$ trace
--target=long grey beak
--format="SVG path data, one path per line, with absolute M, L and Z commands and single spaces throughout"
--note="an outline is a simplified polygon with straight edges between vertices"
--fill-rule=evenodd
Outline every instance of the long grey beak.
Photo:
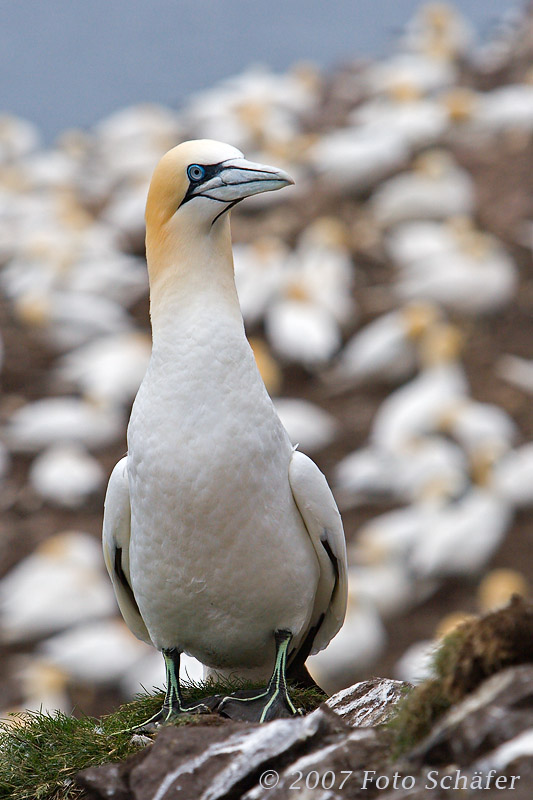
M 279 189 L 294 183 L 293 179 L 284 171 L 270 166 L 254 163 L 242 158 L 238 158 L 223 162 L 217 174 L 207 181 L 199 185 L 197 190 L 192 191 L 193 196 L 203 196 L 224 202 L 234 202 L 255 194 Z

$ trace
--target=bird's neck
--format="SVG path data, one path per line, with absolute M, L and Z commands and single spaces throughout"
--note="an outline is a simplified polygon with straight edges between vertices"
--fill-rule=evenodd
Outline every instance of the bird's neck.
M 242 318 L 235 285 L 229 215 L 224 215 L 212 226 L 201 229 L 175 221 L 161 225 L 147 225 L 146 245 L 150 290 L 150 309 L 154 346 L 160 334 L 172 328 L 179 328 L 182 321 L 194 319 L 195 310 L 199 314 L 198 325 L 209 315 L 215 318 L 221 317 L 242 326 Z

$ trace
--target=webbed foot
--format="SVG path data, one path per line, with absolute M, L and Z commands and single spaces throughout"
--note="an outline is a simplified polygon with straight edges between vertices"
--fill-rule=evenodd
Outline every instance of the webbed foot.
M 177 719 L 185 715 L 196 714 L 209 714 L 215 712 L 223 699 L 221 695 L 214 695 L 204 698 L 201 701 L 187 702 L 182 701 L 171 705 L 165 703 L 160 711 L 144 722 L 132 729 L 133 733 L 154 733 L 163 725 L 171 724 Z
M 276 649 L 276 659 L 274 669 L 268 687 L 264 690 L 240 690 L 223 699 L 217 710 L 223 716 L 231 719 L 254 722 L 264 722 L 284 717 L 289 717 L 303 714 L 302 709 L 297 709 L 291 700 L 287 690 L 285 675 L 287 650 L 292 638 L 290 631 L 281 630 L 275 632 Z
M 218 708 L 218 712 L 223 716 L 233 720 L 256 722 L 265 722 L 281 718 L 303 714 L 302 710 L 295 707 L 286 691 L 270 686 L 258 695 L 257 690 L 247 690 L 248 697 L 236 696 L 245 692 L 237 692 L 223 699 Z

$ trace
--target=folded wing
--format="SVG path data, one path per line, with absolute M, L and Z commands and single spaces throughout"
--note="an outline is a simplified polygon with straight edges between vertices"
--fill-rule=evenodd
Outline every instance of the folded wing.
M 148 632 L 140 613 L 131 585 L 129 561 L 130 526 L 131 514 L 127 467 L 127 455 L 118 462 L 110 476 L 104 505 L 103 542 L 104 560 L 112 582 L 118 604 L 123 617 L 130 630 L 140 639 L 150 644 L 152 643 Z
M 311 628 L 319 623 L 309 653 L 314 654 L 325 648 L 329 642 L 341 628 L 345 616 L 347 600 L 347 567 L 345 538 L 341 518 L 331 491 L 324 476 L 312 460 L 302 453 L 294 451 L 289 467 L 289 480 L 293 496 L 316 552 L 320 567 L 320 576 L 311 623 Z

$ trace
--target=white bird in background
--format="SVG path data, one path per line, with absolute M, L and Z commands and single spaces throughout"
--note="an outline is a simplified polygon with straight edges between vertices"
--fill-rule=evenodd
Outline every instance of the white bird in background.
M 480 572 L 501 543 L 513 519 L 512 507 L 508 502 L 483 487 L 473 486 L 463 497 L 445 507 L 435 518 L 423 537 L 418 540 L 409 557 L 412 572 L 423 579 L 454 575 L 471 575 Z
M 151 360 L 133 407 L 128 432 L 128 454 L 112 471 L 106 498 L 103 536 L 105 560 L 123 616 L 135 635 L 163 651 L 167 674 L 167 692 L 163 708 L 150 723 L 168 719 L 187 709 L 179 685 L 179 655 L 185 651 L 219 674 L 272 675 L 268 688 L 251 698 L 225 697 L 218 709 L 229 717 L 264 720 L 297 713 L 286 689 L 285 672 L 303 664 L 307 656 L 324 648 L 341 627 L 346 607 L 346 554 L 341 519 L 325 478 L 310 459 L 294 450 L 262 382 L 245 335 L 234 279 L 228 210 L 246 196 L 284 187 L 293 181 L 281 170 L 246 161 L 239 149 L 209 140 L 182 143 L 165 155 L 156 168 L 149 190 L 146 213 L 153 347 Z M 202 702 L 193 708 L 205 712 Z
M 272 237 L 263 237 L 250 244 L 238 244 L 234 246 L 235 280 L 240 304 L 244 320 L 247 325 L 253 325 L 261 321 L 267 308 L 282 286 L 285 267 L 289 254 L 289 250 L 280 239 Z
M 401 41 L 406 50 L 430 55 L 437 59 L 452 60 L 467 54 L 474 44 L 474 31 L 469 23 L 452 4 L 441 2 L 429 2 L 422 5 L 408 23 Z
M 376 219 L 381 226 L 388 227 L 411 220 L 440 219 L 462 215 L 470 215 L 475 209 L 474 183 L 468 172 L 457 165 L 451 155 L 445 151 L 433 150 L 416 158 L 411 171 L 395 176 L 382 184 L 375 192 L 370 202 Z
M 455 82 L 457 71 L 453 64 L 446 60 L 428 54 L 416 53 L 400 53 L 371 65 L 366 72 L 365 81 L 369 91 L 377 94 L 382 93 L 395 94 L 408 91 L 411 96 L 424 95 L 443 90 L 451 86 Z
M 438 307 L 430 303 L 413 302 L 400 309 L 385 314 L 373 320 L 351 337 L 339 355 L 336 366 L 324 378 L 331 385 L 334 392 L 337 386 L 343 388 L 351 385 L 366 382 L 380 381 L 393 384 L 406 379 L 414 372 L 417 362 L 416 343 L 429 327 L 438 321 L 443 315 Z
M 274 403 L 276 411 L 292 442 L 306 452 L 315 452 L 324 448 L 333 442 L 337 435 L 340 427 L 338 422 L 330 413 L 307 400 L 295 398 L 275 398 Z
M 267 307 L 265 315 L 265 328 L 267 336 L 274 349 L 287 360 L 303 363 L 310 368 L 328 361 L 341 344 L 341 326 L 356 319 L 357 313 L 351 290 L 354 274 L 353 262 L 346 244 L 347 233 L 341 223 L 331 218 L 320 218 L 305 229 L 294 252 L 287 258 L 281 284 L 277 295 Z
M 450 310 L 473 315 L 492 313 L 506 306 L 514 296 L 517 285 L 517 271 L 514 263 L 503 247 L 493 236 L 475 229 L 469 219 L 459 219 L 453 223 L 451 231 L 454 247 L 425 258 L 420 258 L 404 266 L 396 284 L 396 294 L 403 299 L 426 299 L 440 304 Z
M 525 508 L 533 506 L 533 443 L 531 442 L 504 454 L 496 463 L 488 480 L 489 486 L 501 497 L 505 499 L 514 506 L 520 508 Z
M 52 504 L 68 508 L 77 508 L 83 505 L 89 496 L 97 492 L 104 482 L 104 470 L 98 461 L 81 445 L 75 442 L 66 442 L 53 445 L 38 455 L 31 465 L 29 475 L 29 483 L 38 495 Z
M 63 670 L 45 659 L 33 653 L 31 656 L 21 655 L 9 660 L 8 667 L 19 689 L 21 697 L 17 706 L 1 710 L 1 716 L 4 717 L 11 713 L 29 710 L 52 714 L 59 710 L 65 714 L 73 714 L 72 702 L 68 692 L 69 677 Z
M 327 183 L 343 190 L 362 192 L 372 187 L 380 180 L 406 165 L 410 154 L 410 149 L 405 138 L 396 132 L 381 128 L 377 130 L 374 126 L 365 125 L 344 128 L 327 133 L 309 149 L 307 156 L 310 164 L 319 174 L 327 175 Z
M 118 335 L 99 338 L 63 355 L 56 364 L 56 374 L 59 379 L 73 384 L 87 399 L 98 404 L 117 406 L 127 406 L 134 398 L 146 370 L 151 350 L 150 342 L 148 336 L 138 331 L 134 331 Z
M 97 541 L 87 533 L 71 531 L 52 536 L 42 544 L 30 555 L 17 564 L 0 582 L 0 639 L 9 642 L 27 641 L 45 636 L 64 629 L 74 624 L 111 615 L 114 611 L 113 594 L 106 580 L 101 564 L 101 552 Z
M 40 143 L 40 135 L 36 127 L 30 121 L 3 112 L 0 116 L 0 163 L 8 163 L 13 159 L 19 158 L 37 149 Z
M 5 441 L 9 449 L 15 452 L 36 452 L 60 442 L 77 442 L 91 449 L 97 449 L 117 440 L 123 435 L 123 420 L 121 412 L 110 407 L 103 408 L 76 397 L 55 397 L 41 399 L 27 404 L 13 412 L 4 431 Z
M 530 394 L 533 394 L 533 360 L 527 359 L 515 355 L 505 354 L 498 359 L 496 366 L 496 372 L 498 377 Z
M 427 435 L 404 441 L 402 446 L 392 451 L 370 446 L 350 453 L 337 464 L 335 472 L 335 488 L 342 509 L 359 505 L 372 500 L 382 499 L 411 502 L 430 497 L 458 497 L 468 484 L 468 460 L 459 446 L 441 436 Z
M 438 431 L 442 417 L 446 410 L 466 396 L 468 392 L 468 383 L 463 369 L 458 361 L 461 339 L 459 332 L 454 326 L 442 323 L 432 329 L 422 344 L 422 371 L 411 381 L 397 389 L 386 398 L 379 408 L 375 416 L 371 433 L 372 442 L 379 447 L 388 450 L 402 449 L 405 444 L 421 435 Z
M 125 671 L 141 662 L 147 653 L 148 647 L 133 636 L 120 619 L 114 619 L 84 622 L 45 640 L 39 644 L 38 651 L 49 663 L 62 670 L 73 681 L 87 684 L 91 683 L 99 685 L 117 685 Z

